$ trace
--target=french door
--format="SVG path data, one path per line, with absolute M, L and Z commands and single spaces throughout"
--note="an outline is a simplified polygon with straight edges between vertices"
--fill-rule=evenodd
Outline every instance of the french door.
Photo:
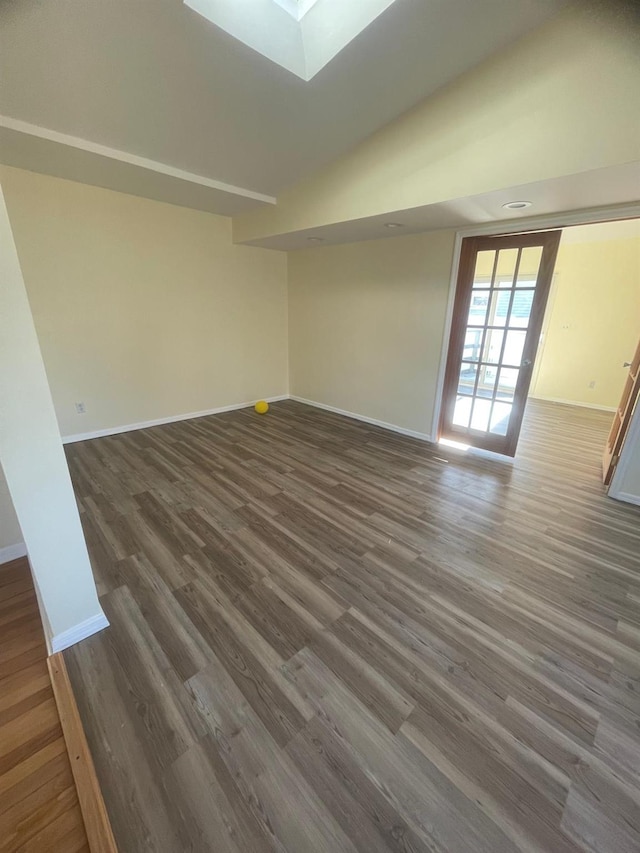
M 603 457 L 603 480 L 605 485 L 609 485 L 618 462 L 621 450 L 629 428 L 636 403 L 640 396 L 640 343 L 639 341 L 633 360 L 623 365 L 629 368 L 628 374 L 620 403 L 617 409 L 608 438 Z
M 444 386 L 440 430 L 441 437 L 511 456 L 515 454 L 561 235 L 561 230 L 494 237 L 472 237 L 463 240 Z

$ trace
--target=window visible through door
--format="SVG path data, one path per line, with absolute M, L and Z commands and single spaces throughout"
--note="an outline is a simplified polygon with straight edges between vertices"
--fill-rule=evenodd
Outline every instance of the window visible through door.
M 530 234 L 468 238 L 463 241 L 452 328 L 445 378 L 440 436 L 508 455 L 514 455 L 521 424 L 561 233 L 561 231 Z

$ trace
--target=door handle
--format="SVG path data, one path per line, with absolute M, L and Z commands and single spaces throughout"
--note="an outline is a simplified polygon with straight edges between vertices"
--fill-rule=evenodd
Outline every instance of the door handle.
M 527 367 L 531 366 L 532 362 L 530 359 L 525 359 L 524 361 L 523 359 L 522 365 L 523 367 Z
M 626 368 L 630 368 L 632 363 L 630 362 L 625 361 L 623 364 L 623 367 Z

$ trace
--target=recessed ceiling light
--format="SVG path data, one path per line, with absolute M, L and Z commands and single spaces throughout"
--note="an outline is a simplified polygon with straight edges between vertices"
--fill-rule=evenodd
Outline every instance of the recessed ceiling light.
M 508 203 L 503 204 L 502 207 L 509 210 L 519 210 L 528 208 L 532 206 L 532 202 L 528 201 L 513 201 Z
M 306 239 L 310 242 L 315 243 L 319 243 L 324 241 L 324 238 L 318 237 L 309 237 Z
M 391 222 L 387 222 L 389 223 L 385 223 L 385 227 L 390 229 L 394 229 L 403 227 L 403 223 Z

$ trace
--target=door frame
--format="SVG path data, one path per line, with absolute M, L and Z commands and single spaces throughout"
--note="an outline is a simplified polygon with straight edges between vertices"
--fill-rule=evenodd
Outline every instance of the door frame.
M 434 442 L 438 442 L 440 438 L 440 427 L 443 398 L 445 373 L 449 350 L 462 244 L 463 238 L 479 236 L 495 236 L 548 230 L 611 221 L 640 218 L 640 202 L 638 203 L 590 208 L 553 215 L 526 217 L 498 222 L 492 222 L 486 225 L 464 228 L 456 231 L 443 338 L 436 387 L 435 402 L 431 427 L 431 435 Z M 491 455 L 495 458 L 506 458 L 486 451 L 473 449 L 475 453 Z
M 448 438 L 453 441 L 459 429 L 452 421 L 457 397 L 465 336 L 469 321 L 469 302 L 474 291 L 474 272 L 477 255 L 482 252 L 510 249 L 518 249 L 517 259 L 511 278 L 513 288 L 509 309 L 517 292 L 517 281 L 521 250 L 529 246 L 541 247 L 541 255 L 535 277 L 533 302 L 527 326 L 519 330 L 525 334 L 520 364 L 517 369 L 518 380 L 513 391 L 513 403 L 508 420 L 508 428 L 505 435 L 492 433 L 488 425 L 481 435 L 474 435 L 471 429 L 467 437 L 460 435 L 458 441 L 483 450 L 511 457 L 515 455 L 538 347 L 545 316 L 548 297 L 551 290 L 557 255 L 562 234 L 562 229 L 552 229 L 497 236 L 491 235 L 464 238 L 462 242 L 458 279 L 450 336 L 442 400 L 447 396 L 448 411 L 442 406 L 442 416 L 439 431 L 441 435 L 448 415 L 451 420 L 448 424 Z M 501 358 L 508 336 L 509 318 L 505 316 L 504 341 L 501 348 Z M 493 291 L 498 259 L 496 255 L 489 285 Z M 503 362 L 498 359 L 494 400 L 499 386 L 498 380 Z M 482 353 L 479 353 L 476 385 L 481 374 Z M 540 330 L 537 340 L 533 334 L 537 325 Z M 526 385 L 526 394 L 522 394 L 522 387 Z M 530 373 L 526 367 L 527 363 L 531 368 Z
M 607 494 L 612 498 L 628 503 L 640 505 L 640 497 L 627 493 L 622 490 L 622 485 L 629 463 L 629 459 L 628 454 L 625 454 L 625 448 L 640 445 L 640 403 L 638 403 L 632 417 L 622 449 L 619 460 L 608 488 Z

